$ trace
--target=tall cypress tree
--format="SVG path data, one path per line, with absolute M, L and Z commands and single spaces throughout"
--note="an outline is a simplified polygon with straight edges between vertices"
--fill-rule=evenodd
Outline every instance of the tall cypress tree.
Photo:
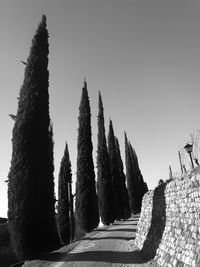
M 129 203 L 128 192 L 126 185 L 126 178 L 124 172 L 123 162 L 121 156 L 120 148 L 118 139 L 115 136 L 115 142 L 117 157 L 118 166 L 119 174 L 121 185 L 122 205 L 123 203 L 123 218 L 125 219 L 129 218 L 131 214 L 130 211 Z
M 109 124 L 108 144 L 108 149 L 110 161 L 110 167 L 112 180 L 112 184 L 113 188 L 115 201 L 116 219 L 118 220 L 123 218 L 123 204 L 121 190 L 121 183 L 119 173 L 117 157 L 115 142 L 115 137 L 112 122 L 110 119 Z
M 50 123 L 48 81 L 49 75 L 48 68 L 48 55 L 49 51 L 48 36 L 48 32 L 46 26 L 46 18 L 44 14 L 32 41 L 32 45 L 25 70 L 25 75 L 23 85 L 21 87 L 17 113 L 13 130 L 12 145 L 12 157 L 9 175 L 8 192 L 8 218 L 12 247 L 18 259 L 38 257 L 38 254 L 54 249 L 58 246 L 58 237 L 55 219 L 55 205 L 53 167 L 53 152 L 52 129 Z
M 131 161 L 132 169 L 132 174 L 133 192 L 135 201 L 134 206 L 134 213 L 136 213 L 140 212 L 141 208 L 141 203 L 143 192 L 141 191 L 143 191 L 141 183 L 142 183 L 141 177 L 141 173 L 139 168 L 138 159 L 137 161 L 137 156 L 134 149 L 133 149 L 131 144 L 129 141 L 129 148 Z
M 69 185 L 71 182 L 72 177 L 71 170 L 71 164 L 69 156 L 68 146 L 66 142 L 65 148 L 64 155 L 62 159 L 60 169 L 58 183 L 58 226 L 59 234 L 62 245 L 65 245 L 70 243 L 70 218 L 69 214 L 70 208 L 70 204 L 69 197 L 70 199 Z
M 115 211 L 114 207 L 115 207 L 113 190 L 112 187 L 112 183 L 110 171 L 110 165 L 108 152 L 107 147 L 105 134 L 104 119 L 104 112 L 102 100 L 100 92 L 99 93 L 99 101 L 98 124 L 98 135 L 97 158 L 97 186 L 98 198 L 99 208 L 101 219 L 103 223 L 103 224 L 108 225 L 114 222 L 115 218 Z
M 129 144 L 131 156 L 131 159 L 133 167 L 133 173 L 135 184 L 135 188 L 136 188 L 135 192 L 136 200 L 136 204 L 135 204 L 137 212 L 140 212 L 141 210 L 142 200 L 143 196 L 146 192 L 145 185 L 141 171 L 139 167 L 138 159 L 135 151 L 130 143 Z
M 82 95 L 80 104 L 79 109 L 79 118 L 78 139 L 77 150 L 78 148 L 77 159 L 77 170 L 76 193 L 76 202 L 75 206 L 76 210 L 75 212 L 76 218 L 76 226 L 80 228 L 83 232 L 88 232 L 97 227 L 99 223 L 99 219 L 98 204 L 96 192 L 94 168 L 92 154 L 93 147 L 91 137 L 91 119 L 90 106 L 87 88 L 87 84 L 85 80 L 82 90 Z
M 140 212 L 141 208 L 143 194 L 146 193 L 147 189 L 143 179 L 143 177 L 140 170 L 137 156 L 135 151 L 130 143 L 127 138 L 126 133 L 125 134 L 125 149 L 126 169 L 126 174 L 128 190 L 130 209 L 131 207 L 131 212 L 135 214 L 136 213 Z
M 133 172 L 133 166 L 131 158 L 131 153 L 128 139 L 126 133 L 125 134 L 125 154 L 126 172 L 127 185 L 129 198 L 129 203 L 131 211 L 131 213 L 136 213 L 135 207 L 136 203 L 135 188 L 135 184 Z

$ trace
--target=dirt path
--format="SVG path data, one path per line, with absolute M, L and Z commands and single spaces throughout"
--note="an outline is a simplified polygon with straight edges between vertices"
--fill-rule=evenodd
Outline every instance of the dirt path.
M 137 249 L 134 245 L 134 242 L 138 220 L 139 216 L 135 216 L 125 221 L 117 222 L 111 226 L 103 228 L 99 228 L 88 234 L 83 239 L 71 244 L 56 251 L 52 253 L 47 256 L 43 260 L 28 262 L 23 265 L 25 267 L 38 267 L 42 266 L 47 267 L 94 267 L 127 267 L 125 266 L 146 267 L 148 266 L 155 267 L 157 266 L 153 261 L 147 262 L 144 257 Z

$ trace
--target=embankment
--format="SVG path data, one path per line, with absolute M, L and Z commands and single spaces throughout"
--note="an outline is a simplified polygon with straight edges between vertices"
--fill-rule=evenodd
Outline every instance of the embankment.
M 141 215 L 139 220 L 135 243 L 149 258 L 154 258 L 160 266 L 177 267 L 190 267 L 200 267 L 200 167 L 197 167 L 190 173 L 180 179 L 176 178 L 159 186 L 153 190 L 146 193 L 143 199 Z

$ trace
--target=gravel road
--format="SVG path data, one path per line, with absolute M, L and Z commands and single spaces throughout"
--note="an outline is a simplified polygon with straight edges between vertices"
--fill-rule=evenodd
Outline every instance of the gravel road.
M 37 260 L 25 263 L 23 267 L 94 267 L 126 267 L 130 266 L 141 267 L 155 267 L 159 266 L 152 260 L 147 262 L 142 254 L 137 249 L 134 245 L 134 241 L 137 227 L 138 217 L 139 216 L 135 216 L 124 221 L 119 221 L 110 226 L 98 228 L 92 232 L 88 234 L 82 239 L 58 250 L 48 255 L 42 260 Z

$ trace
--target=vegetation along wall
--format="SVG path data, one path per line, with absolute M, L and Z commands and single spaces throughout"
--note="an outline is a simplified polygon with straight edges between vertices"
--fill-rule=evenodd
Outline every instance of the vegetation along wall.
M 191 173 L 186 174 L 180 179 L 177 178 L 162 184 L 153 190 L 146 193 L 143 198 L 141 214 L 136 235 L 135 243 L 149 258 L 153 258 L 158 262 L 159 266 L 192 267 L 200 267 L 200 167 L 196 167 Z

